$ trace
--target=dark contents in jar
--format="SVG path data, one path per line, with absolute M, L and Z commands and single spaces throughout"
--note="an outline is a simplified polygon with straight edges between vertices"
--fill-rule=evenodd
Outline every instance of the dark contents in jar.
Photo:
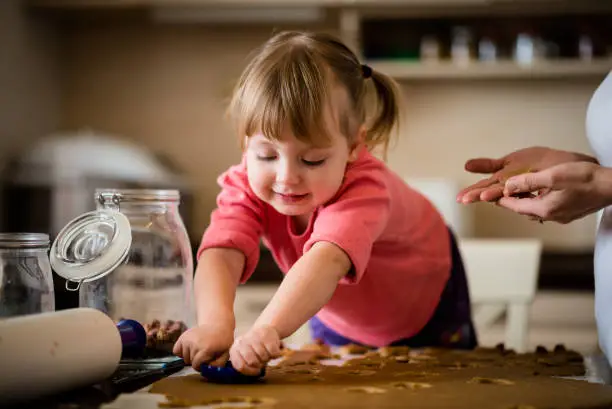
M 172 353 L 173 346 L 183 332 L 187 331 L 187 327 L 184 322 L 180 321 L 167 320 L 162 323 L 158 320 L 153 320 L 152 322 L 144 324 L 144 328 L 147 334 L 147 342 L 146 346 L 148 350 L 152 350 L 162 352 Z
M 163 323 L 156 319 L 143 325 L 146 335 L 146 347 L 142 358 L 148 358 L 161 357 L 171 355 L 174 345 L 182 333 L 187 330 L 186 324 L 182 321 L 165 320 Z

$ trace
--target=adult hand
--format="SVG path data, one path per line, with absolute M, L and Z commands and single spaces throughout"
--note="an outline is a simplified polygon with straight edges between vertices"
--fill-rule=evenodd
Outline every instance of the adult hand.
M 173 349 L 173 353 L 182 358 L 186 364 L 190 364 L 198 372 L 202 364 L 207 364 L 215 366 L 224 366 L 229 357 L 229 350 L 234 339 L 234 327 L 228 323 L 216 323 L 214 324 L 205 324 L 189 329 L 181 335 L 175 344 Z
M 480 201 L 495 201 L 502 197 L 504 184 L 509 177 L 520 174 L 531 172 L 535 172 L 563 163 L 581 161 L 598 162 L 593 158 L 579 153 L 557 150 L 545 147 L 530 147 L 513 152 L 498 159 L 490 158 L 477 158 L 466 161 L 465 167 L 467 171 L 475 173 L 492 174 L 491 176 L 463 189 L 457 196 L 457 201 L 465 204 Z
M 497 201 L 498 205 L 518 213 L 528 215 L 543 220 L 554 221 L 565 224 L 597 211 L 612 203 L 612 169 L 603 167 L 590 162 L 570 162 L 551 167 L 542 171 L 515 176 L 507 180 L 503 192 L 504 196 Z M 517 198 L 512 196 L 516 194 L 539 191 L 539 196 L 531 198 Z

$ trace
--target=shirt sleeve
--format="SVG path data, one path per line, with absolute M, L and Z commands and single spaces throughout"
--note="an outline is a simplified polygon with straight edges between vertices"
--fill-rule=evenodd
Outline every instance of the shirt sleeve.
M 241 277 L 241 283 L 246 282 L 253 272 L 258 263 L 260 250 L 259 242 L 265 221 L 265 212 L 264 203 L 256 197 L 249 185 L 245 165 L 241 164 L 233 167 L 219 177 L 217 181 L 222 190 L 217 197 L 217 207 L 211 214 L 211 221 L 203 236 L 196 258 L 199 260 L 201 254 L 205 249 L 217 247 L 238 249 L 246 256 L 245 268 Z
M 314 224 L 312 235 L 303 247 L 304 254 L 317 242 L 324 241 L 333 243 L 342 249 L 349 257 L 353 266 L 352 274 L 346 276 L 341 282 L 347 284 L 357 284 L 363 276 L 369 261 L 373 245 L 387 226 L 390 213 L 390 196 L 382 172 L 378 169 L 368 169 L 368 172 L 364 172 L 344 184 L 334 202 L 320 209 Z

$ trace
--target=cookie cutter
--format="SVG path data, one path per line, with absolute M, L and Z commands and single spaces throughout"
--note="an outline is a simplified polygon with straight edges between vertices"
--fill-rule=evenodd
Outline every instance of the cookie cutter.
M 144 352 L 146 345 L 146 332 L 143 326 L 137 321 L 130 319 L 121 319 L 116 325 L 116 327 L 119 332 L 122 344 L 122 358 L 127 358 L 140 356 Z
M 227 361 L 224 367 L 219 367 L 203 364 L 200 368 L 200 374 L 210 382 L 224 384 L 242 384 L 253 383 L 258 381 L 265 376 L 266 371 L 264 367 L 258 375 L 246 375 L 240 372 L 233 367 L 230 361 Z

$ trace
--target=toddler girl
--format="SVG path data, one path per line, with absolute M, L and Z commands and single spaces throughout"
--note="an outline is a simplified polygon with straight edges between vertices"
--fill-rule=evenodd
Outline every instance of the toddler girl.
M 198 325 L 182 334 L 173 351 L 196 369 L 202 364 L 222 365 L 229 358 L 235 368 L 246 374 L 257 374 L 269 360 L 280 355 L 281 341 L 309 320 L 314 338 L 333 345 L 355 343 L 375 347 L 395 345 L 472 348 L 476 345 L 465 275 L 454 237 L 432 204 L 408 185 L 370 152 L 377 146 L 385 152 L 399 115 L 397 86 L 389 77 L 360 63 L 352 51 L 330 35 L 284 31 L 270 39 L 249 63 L 239 81 L 230 108 L 243 141 L 243 160 L 219 176 L 221 191 L 199 249 L 195 285 Z M 246 282 L 258 263 L 261 238 L 285 276 L 273 298 L 248 333 L 234 340 L 235 323 L 233 305 L 237 284 Z

